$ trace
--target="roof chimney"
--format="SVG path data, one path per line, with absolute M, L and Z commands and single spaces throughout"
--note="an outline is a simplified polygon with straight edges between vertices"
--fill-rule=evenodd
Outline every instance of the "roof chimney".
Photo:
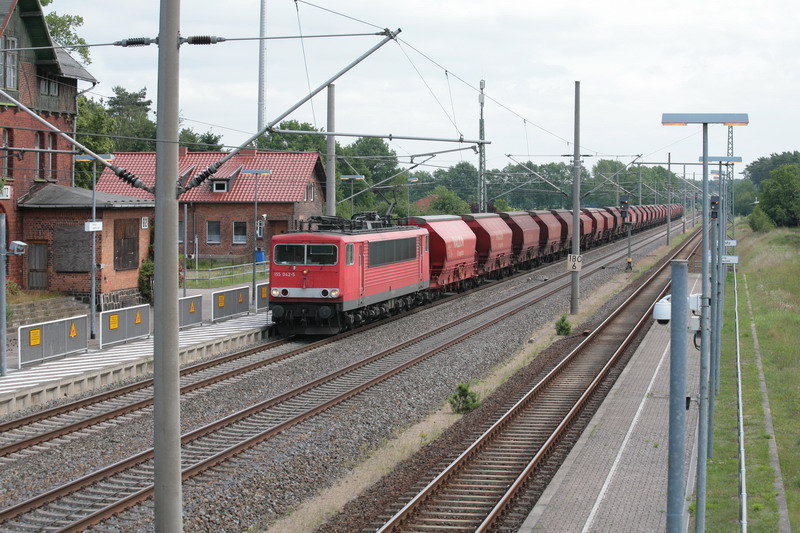
M 188 151 L 188 147 L 184 146 L 179 146 L 179 157 L 183 157 L 187 155 Z
M 257 151 L 257 147 L 252 146 L 248 146 L 241 149 L 237 155 L 241 156 L 242 157 L 251 157 L 256 155 Z

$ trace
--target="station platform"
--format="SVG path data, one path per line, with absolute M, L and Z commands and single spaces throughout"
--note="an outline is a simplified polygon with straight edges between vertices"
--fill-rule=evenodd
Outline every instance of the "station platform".
M 558 532 L 660 532 L 666 530 L 669 404 L 670 326 L 654 323 L 604 402 L 520 529 L 521 533 Z M 684 524 L 689 524 L 688 510 L 695 487 L 696 438 L 699 409 L 697 400 L 699 393 L 700 353 L 693 345 L 690 334 L 687 362 L 686 394 L 693 399 L 686 415 L 686 447 L 684 472 L 686 478 Z M 699 276 L 690 275 L 690 292 L 699 292 Z
M 151 333 L 149 337 L 109 346 L 99 349 L 90 347 L 87 352 L 64 356 L 17 370 L 10 369 L 5 377 L 0 377 L 0 416 L 28 407 L 95 389 L 120 380 L 151 373 L 153 368 L 154 340 Z M 252 313 L 212 323 L 208 322 L 181 330 L 179 334 L 179 357 L 182 364 L 258 342 L 265 337 L 268 326 L 268 313 Z

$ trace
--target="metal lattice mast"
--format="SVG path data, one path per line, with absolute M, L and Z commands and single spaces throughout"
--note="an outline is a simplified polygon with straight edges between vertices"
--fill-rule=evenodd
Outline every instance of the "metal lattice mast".
M 479 170 L 478 201 L 478 211 L 482 213 L 487 212 L 486 180 L 485 179 L 486 164 L 485 155 L 485 144 L 481 142 L 479 145 Z M 484 96 L 485 80 L 480 80 L 480 92 L 479 99 L 480 109 L 479 132 L 479 140 L 484 142 L 485 138 L 484 117 Z
M 729 191 L 726 199 L 729 206 L 727 210 L 728 214 L 726 228 L 726 234 L 729 239 L 734 239 L 735 235 L 734 230 L 734 219 L 735 215 L 734 208 L 734 181 L 733 170 L 734 166 L 732 162 L 728 164 L 728 170 L 727 177 L 729 185 Z M 732 157 L 734 156 L 733 136 L 733 126 L 728 126 L 727 156 Z

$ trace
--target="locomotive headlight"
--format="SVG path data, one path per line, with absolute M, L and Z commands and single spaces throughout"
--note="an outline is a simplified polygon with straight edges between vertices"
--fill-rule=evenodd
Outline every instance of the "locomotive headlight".
M 280 295 L 280 289 L 278 288 L 272 288 L 271 291 L 271 296 L 275 297 L 279 297 Z
M 330 293 L 330 297 L 335 298 L 337 298 L 340 294 L 340 290 L 338 289 L 331 289 Z

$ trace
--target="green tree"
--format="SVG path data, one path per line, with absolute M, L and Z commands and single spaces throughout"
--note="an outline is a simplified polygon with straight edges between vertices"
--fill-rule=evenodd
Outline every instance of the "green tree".
M 256 145 L 259 150 L 266 151 L 318 152 L 322 154 L 326 153 L 326 137 L 319 135 L 293 134 L 276 133 L 272 132 L 261 136 L 256 140 Z M 295 120 L 288 120 L 280 123 L 278 129 L 315 132 L 322 131 L 315 128 L 309 123 L 305 122 L 301 123 Z
M 762 183 L 763 192 L 760 198 L 760 206 L 777 226 L 794 227 L 800 226 L 800 164 L 789 164 L 777 168 L 770 173 L 770 178 Z
M 192 128 L 182 128 L 179 134 L 179 145 L 187 147 L 188 151 L 193 152 L 204 152 L 221 151 L 223 146 L 220 142 L 221 140 L 221 135 L 216 135 L 209 131 L 202 134 L 198 134 Z
M 757 191 L 753 182 L 747 179 L 735 180 L 733 184 L 734 204 L 734 214 L 738 216 L 747 216 L 752 212 L 757 195 Z
M 800 164 L 800 152 L 795 151 L 791 152 L 785 152 L 778 154 L 774 153 L 767 157 L 762 157 L 754 161 L 745 167 L 744 176 L 749 179 L 760 189 L 763 182 L 769 179 L 772 171 L 783 165 L 792 164 Z
M 458 195 L 464 201 L 469 202 L 477 199 L 477 194 L 479 178 L 478 169 L 471 163 L 466 161 L 462 161 L 446 169 L 437 169 L 433 174 L 437 185 L 444 187 Z
M 58 15 L 57 12 L 53 11 L 45 15 L 45 20 L 54 43 L 63 46 L 77 45 L 74 47 L 66 49 L 78 53 L 85 64 L 91 64 L 90 52 L 85 40 L 77 34 L 76 29 L 83 25 L 84 21 L 83 17 L 74 15 Z M 40 4 L 44 7 L 52 3 L 53 0 L 40 0 Z
M 763 211 L 759 205 L 756 205 L 751 213 L 748 217 L 748 223 L 751 229 L 756 232 L 767 232 L 775 228 L 775 225 L 768 215 Z
M 115 95 L 107 100 L 107 112 L 114 120 L 113 134 L 115 138 L 116 151 L 123 152 L 136 152 L 155 151 L 156 123 L 149 118 L 152 102 L 146 99 L 146 88 L 131 93 L 119 86 L 111 88 Z
M 109 154 L 115 151 L 115 142 L 109 135 L 113 132 L 114 122 L 103 105 L 93 100 L 80 96 L 78 100 L 78 113 L 76 121 L 76 140 L 96 154 Z M 92 170 L 93 164 L 89 162 L 78 162 L 75 166 L 75 182 L 78 187 L 91 188 L 92 182 Z M 102 171 L 102 167 L 97 167 L 97 173 Z
M 455 193 L 440 185 L 431 192 L 437 198 L 429 205 L 433 214 L 464 214 L 470 212 L 470 207 L 468 203 L 463 200 Z
M 362 189 L 380 184 L 386 186 L 404 181 L 399 169 L 396 154 L 390 148 L 386 142 L 378 138 L 360 138 L 351 144 L 337 149 L 337 175 L 363 175 L 366 179 L 360 183 Z M 355 212 L 374 211 L 385 212 L 386 204 L 379 195 L 375 193 L 376 189 L 371 189 L 355 198 Z M 345 198 L 350 196 L 350 188 L 345 186 L 344 188 L 339 187 Z M 359 189 L 359 182 L 356 182 L 356 193 Z M 385 181 L 393 176 L 394 180 Z

